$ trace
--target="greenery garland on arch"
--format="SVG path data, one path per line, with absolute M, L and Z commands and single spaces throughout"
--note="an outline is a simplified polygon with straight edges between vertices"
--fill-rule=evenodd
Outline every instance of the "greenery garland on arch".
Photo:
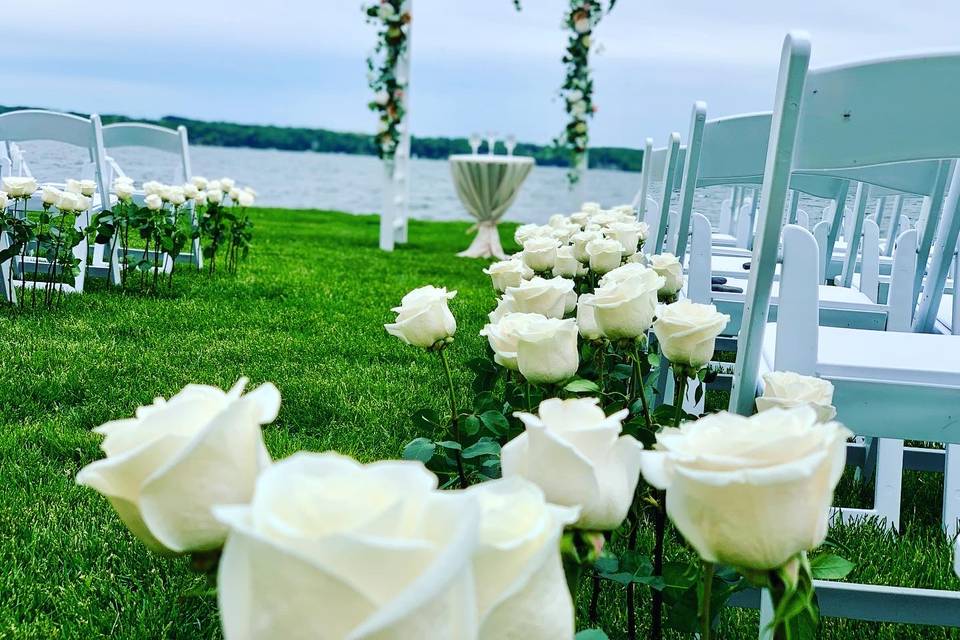
M 378 26 L 376 47 L 367 59 L 368 82 L 375 95 L 367 105 L 380 116 L 375 141 L 379 156 L 386 160 L 394 158 L 401 136 L 400 126 L 405 114 L 403 99 L 404 93 L 407 89 L 408 78 L 397 74 L 398 62 L 407 54 L 409 30 L 411 18 L 407 0 L 378 0 L 363 7 L 368 23 Z

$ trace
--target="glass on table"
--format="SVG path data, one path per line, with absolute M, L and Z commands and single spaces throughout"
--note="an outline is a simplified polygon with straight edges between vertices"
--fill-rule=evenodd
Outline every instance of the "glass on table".
M 469 144 L 471 148 L 472 155 L 477 155 L 482 141 L 481 135 L 478 133 L 471 133 L 469 139 Z
M 517 141 L 515 135 L 511 134 L 506 137 L 505 142 L 505 146 L 508 156 L 512 156 L 517 145 Z
M 495 146 L 498 138 L 498 134 L 494 131 L 488 131 L 486 135 L 488 147 L 487 151 L 488 155 L 494 155 L 495 151 Z

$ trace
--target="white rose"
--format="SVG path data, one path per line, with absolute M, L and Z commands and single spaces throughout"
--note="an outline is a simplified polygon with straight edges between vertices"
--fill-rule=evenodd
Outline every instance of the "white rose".
M 560 382 L 573 376 L 579 367 L 578 336 L 576 321 L 572 319 L 543 318 L 530 320 L 517 330 L 517 363 L 520 373 L 530 382 L 535 384 L 554 383 Z
M 576 32 L 580 34 L 584 34 L 588 33 L 591 29 L 591 24 L 588 18 L 579 18 L 574 23 L 574 28 Z
M 234 188 L 235 184 L 235 179 L 224 177 L 219 180 L 221 190 L 228 192 Z
M 672 296 L 678 293 L 683 287 L 684 282 L 683 273 L 683 268 L 678 258 L 671 254 L 666 253 L 662 254 L 654 255 L 648 257 L 648 265 L 660 275 L 664 277 L 664 284 L 659 293 L 664 296 Z
M 498 292 L 502 293 L 509 287 L 514 287 L 519 286 L 522 281 L 533 277 L 533 271 L 525 264 L 519 260 L 503 260 L 490 265 L 482 272 L 490 276 L 494 289 Z
M 837 422 L 818 424 L 814 411 L 806 406 L 788 410 L 775 408 L 748 418 L 723 412 L 685 423 L 679 429 L 667 428 L 657 435 L 656 451 L 643 452 L 642 474 L 651 485 L 667 491 L 666 503 L 668 516 L 703 559 L 748 569 L 765 570 L 780 567 L 799 552 L 814 548 L 825 540 L 833 491 L 845 467 L 846 439 L 853 434 Z
M 399 338 L 409 345 L 427 348 L 454 335 L 456 331 L 456 321 L 448 306 L 448 301 L 456 296 L 457 292 L 427 285 L 413 290 L 402 297 L 401 306 L 391 309 L 398 314 L 395 323 L 384 325 L 387 332 Z
M 567 244 L 574 234 L 578 233 L 582 230 L 578 224 L 570 223 L 559 227 L 553 227 L 550 236 L 558 240 L 562 244 Z
M 513 313 L 517 312 L 514 306 L 513 300 L 507 296 L 503 296 L 498 300 L 496 308 L 488 314 L 489 321 L 491 324 L 495 324 L 499 322 L 509 313 Z
M 255 198 L 259 195 L 257 191 L 251 187 L 249 186 L 245 186 L 242 190 L 246 192 Z
M 569 110 L 572 115 L 576 117 L 580 117 L 584 115 L 587 109 L 587 105 L 585 101 L 581 100 L 570 104 Z
M 154 193 L 146 196 L 144 202 L 147 208 L 152 211 L 157 211 L 163 208 L 163 200 L 158 194 Z
M 48 185 L 43 187 L 41 194 L 41 199 L 44 205 L 54 205 L 59 201 L 61 193 L 57 188 Z
M 250 504 L 218 507 L 215 515 L 231 529 L 218 569 L 218 602 L 226 640 L 261 640 L 308 638 L 399 640 L 410 638 L 449 638 L 453 640 L 473 640 L 479 631 L 472 562 L 479 536 L 479 508 L 475 499 L 460 492 L 435 492 L 437 478 L 417 462 L 385 461 L 364 466 L 332 452 L 322 454 L 301 452 L 268 468 L 259 478 Z
M 609 285 L 619 283 L 633 277 L 642 276 L 652 270 L 642 264 L 635 262 L 629 262 L 607 273 L 600 278 L 598 282 L 599 286 Z
M 207 202 L 207 193 L 204 191 L 198 191 L 197 195 L 194 198 L 195 203 L 199 205 L 205 205 Z
M 146 195 L 155 195 L 160 196 L 164 192 L 166 187 L 161 183 L 157 181 L 148 181 L 143 183 L 143 190 Z
M 620 215 L 610 211 L 601 211 L 591 216 L 591 223 L 605 229 L 611 225 L 623 221 Z
M 114 181 L 113 190 L 116 194 L 119 200 L 124 202 L 128 202 L 132 199 L 135 189 L 132 182 L 122 181 Z
M 606 284 L 597 289 L 592 301 L 596 322 L 605 337 L 612 340 L 627 338 L 636 338 L 646 334 L 652 324 L 657 306 L 657 291 L 662 285 L 663 279 L 650 269 L 643 269 L 624 279 Z
M 191 178 L 192 184 L 199 190 L 205 190 L 208 184 L 208 180 L 204 177 L 200 176 L 195 176 Z
M 653 323 L 653 328 L 664 355 L 674 364 L 697 370 L 710 361 L 715 349 L 715 339 L 726 326 L 730 319 L 728 315 L 717 312 L 714 305 L 698 304 L 685 299 L 672 304 L 660 306 L 657 312 L 657 320 Z
M 553 275 L 569 278 L 573 278 L 585 271 L 574 255 L 574 251 L 572 246 L 564 246 L 557 249 L 556 258 L 553 269 Z
M 11 198 L 25 198 L 31 196 L 37 188 L 37 181 L 31 177 L 25 177 L 9 176 L 2 178 L 3 191 Z
M 575 526 L 582 529 L 613 530 L 620 526 L 627 514 L 638 482 L 642 445 L 631 436 L 620 436 L 621 422 L 629 411 L 623 410 L 607 417 L 594 398 L 563 400 L 555 398 L 543 401 L 539 407 L 539 416 L 525 413 L 516 414 L 526 427 L 525 433 L 518 436 L 504 446 L 501 453 L 503 477 L 521 476 L 535 483 L 543 490 L 548 502 L 561 505 L 581 507 L 581 514 Z
M 216 204 L 220 204 L 223 199 L 223 192 L 219 190 L 213 189 L 208 189 L 206 192 L 206 199 L 209 203 Z
M 647 255 L 639 251 L 628 258 L 627 261 L 629 263 L 633 263 L 640 264 L 644 266 L 648 266 L 649 259 Z
M 188 182 L 182 186 L 182 190 L 185 198 L 190 199 L 194 199 L 199 192 L 199 189 L 192 182 Z
M 573 252 L 576 259 L 583 264 L 589 264 L 590 257 L 587 251 L 587 245 L 592 241 L 602 239 L 603 235 L 600 231 L 590 230 L 585 230 L 574 234 L 570 238 L 573 248 Z
M 255 196 L 250 191 L 242 190 L 239 194 L 237 201 L 240 207 L 248 207 L 253 206 L 255 200 Z
M 0 214 L 4 211 L 8 205 L 9 201 L 7 193 L 3 191 L 0 191 Z
M 615 222 L 610 225 L 607 230 L 607 236 L 612 239 L 616 240 L 624 247 L 624 255 L 629 256 L 634 255 L 637 251 L 642 241 L 646 239 L 649 229 L 647 224 L 642 222 L 638 222 L 634 220 L 629 222 Z
M 589 242 L 586 247 L 586 251 L 589 258 L 589 263 L 590 269 L 599 274 L 604 274 L 620 266 L 621 260 L 623 253 L 623 248 L 618 241 L 610 239 L 597 239 Z
M 572 638 L 575 632 L 573 602 L 564 577 L 559 545 L 564 526 L 577 521 L 578 509 L 547 504 L 542 489 L 518 477 L 483 482 L 468 489 L 464 492 L 477 500 L 481 512 L 479 546 L 473 557 L 473 568 L 480 625 L 479 639 L 484 640 L 501 640 L 505 638 L 523 638 L 529 640 L 552 640 Z
M 584 96 L 583 92 L 577 89 L 572 89 L 574 90 L 569 91 L 567 95 L 567 102 L 576 102 L 582 100 Z
M 511 312 L 506 312 L 497 321 L 485 325 L 480 334 L 488 339 L 489 344 L 494 353 L 494 360 L 503 367 L 513 370 L 518 370 L 517 357 L 518 331 L 534 321 L 540 320 L 545 317 L 538 314 Z
M 601 211 L 601 207 L 599 203 L 595 202 L 585 202 L 581 204 L 580 210 L 592 215 L 599 213 Z
M 94 180 L 85 179 L 80 181 L 79 185 L 80 189 L 80 193 L 85 196 L 90 197 L 95 193 L 97 188 L 96 183 Z
M 581 211 L 570 215 L 569 217 L 571 222 L 578 225 L 582 228 L 589 222 L 590 214 L 586 212 Z
M 280 406 L 280 394 L 271 383 L 264 384 L 248 394 L 241 395 L 247 380 L 241 379 L 228 393 L 211 386 L 189 385 L 167 401 L 157 397 L 153 404 L 138 408 L 134 418 L 108 422 L 93 430 L 105 436 L 101 446 L 107 457 L 87 465 L 77 474 L 76 483 L 93 488 L 107 497 L 128 529 L 153 550 L 165 553 L 178 553 L 219 549 L 228 530 L 214 518 L 210 508 L 218 504 L 244 503 L 250 500 L 258 474 L 271 463 L 263 443 L 260 426 L 274 421 Z
M 82 211 L 90 209 L 92 206 L 92 198 L 79 194 L 78 198 L 80 202 L 80 210 Z
M 241 190 L 236 188 L 229 189 L 229 197 L 231 201 L 235 203 L 239 202 Z
M 568 301 L 568 294 L 573 291 L 574 281 L 559 277 L 546 279 L 536 276 L 529 280 L 525 280 L 515 287 L 508 287 L 505 296 L 514 311 L 539 314 L 549 318 L 562 318 Z
M 833 404 L 834 387 L 828 380 L 802 375 L 792 372 L 776 372 L 763 374 L 764 389 L 762 397 L 756 399 L 757 411 L 764 411 L 775 407 L 788 408 L 799 406 L 809 406 L 814 409 L 820 422 L 828 422 L 836 416 L 836 410 Z
M 205 189 L 208 191 L 214 190 L 217 191 L 222 191 L 223 189 L 219 180 L 211 180 L 213 181 L 208 181 L 207 185 Z
M 544 236 L 540 236 L 526 240 L 523 244 L 523 253 L 522 251 L 523 262 L 535 272 L 543 272 L 552 270 L 556 260 L 557 250 L 560 245 L 559 241 L 551 237 Z
M 570 219 L 566 216 L 562 214 L 555 214 L 550 216 L 548 220 L 548 226 L 555 228 L 559 228 L 567 226 L 570 222 Z
M 392 18 L 396 15 L 396 11 L 394 7 L 390 4 L 386 2 L 381 2 L 380 6 L 378 9 L 378 15 L 380 19 L 387 20 Z
M 75 179 L 67 179 L 65 183 L 65 191 L 71 193 L 80 194 L 82 189 L 80 181 Z
M 596 319 L 595 310 L 592 304 L 595 294 L 585 293 L 580 295 L 577 305 L 576 321 L 580 335 L 587 340 L 597 340 L 603 337 L 603 333 L 600 329 Z
M 63 212 L 77 212 L 83 210 L 83 198 L 82 194 L 66 191 L 59 192 L 56 204 L 57 209 Z
M 185 190 L 179 186 L 173 186 L 168 188 L 165 192 L 166 199 L 172 204 L 176 206 L 180 206 L 184 204 L 186 200 Z
M 518 226 L 514 233 L 514 239 L 517 244 L 521 246 L 529 239 L 542 235 L 543 231 L 540 226 L 540 225 L 530 223 Z

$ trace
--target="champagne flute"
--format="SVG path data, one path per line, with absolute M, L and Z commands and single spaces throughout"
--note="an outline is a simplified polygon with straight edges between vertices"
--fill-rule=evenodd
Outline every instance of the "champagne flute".
M 486 135 L 487 139 L 488 147 L 488 155 L 494 155 L 495 147 L 498 135 L 495 131 L 488 131 Z
M 469 144 L 472 151 L 472 155 L 478 155 L 480 146 L 482 142 L 482 139 L 479 133 L 471 133 L 469 140 Z
M 513 156 L 517 143 L 515 135 L 511 134 L 506 137 L 505 142 L 506 151 L 508 156 Z

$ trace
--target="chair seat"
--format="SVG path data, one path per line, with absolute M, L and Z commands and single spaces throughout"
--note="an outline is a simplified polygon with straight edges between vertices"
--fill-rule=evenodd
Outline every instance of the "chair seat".
M 865 294 L 856 289 L 836 286 L 819 285 L 819 299 L 822 306 L 830 306 L 830 303 L 855 304 L 874 304 Z M 742 279 L 728 278 L 726 285 L 741 288 L 745 293 L 749 281 Z M 712 296 L 717 297 L 723 296 L 724 299 L 734 299 L 737 295 L 742 302 L 746 294 L 726 293 L 714 292 Z M 771 293 L 771 303 L 775 303 L 779 296 L 779 281 L 775 281 L 772 286 Z
M 711 257 L 711 268 L 713 275 L 734 278 L 745 279 L 749 278 L 749 270 L 743 268 L 743 264 L 751 262 L 751 256 L 746 256 L 715 255 Z M 776 265 L 776 279 L 779 279 L 780 265 Z
M 893 332 L 870 331 L 833 327 L 819 327 L 816 375 L 825 378 L 843 378 L 882 382 L 918 384 L 939 387 L 960 388 L 960 336 Z M 764 336 L 763 355 L 764 364 L 769 369 L 773 369 L 777 330 L 777 323 L 769 323 Z
M 736 245 L 737 240 L 735 236 L 729 234 L 714 232 L 711 237 L 712 244 L 715 246 L 720 246 L 731 247 Z

